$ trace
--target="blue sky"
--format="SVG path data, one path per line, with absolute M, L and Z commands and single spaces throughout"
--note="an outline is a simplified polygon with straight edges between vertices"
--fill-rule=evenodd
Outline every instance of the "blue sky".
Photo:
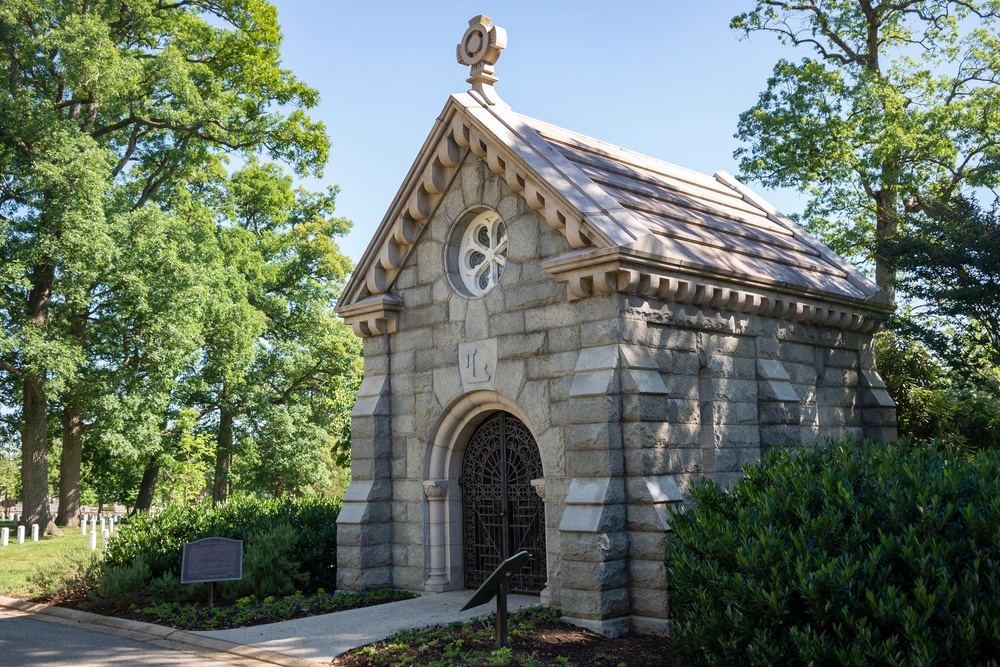
M 498 94 L 517 112 L 700 172 L 739 172 L 732 154 L 739 144 L 733 137 L 739 113 L 753 106 L 778 58 L 798 59 L 808 54 L 781 46 L 766 34 L 743 40 L 728 27 L 731 17 L 753 6 L 750 0 L 675 0 L 622 2 L 462 1 L 405 2 L 322 0 L 275 0 L 284 36 L 283 64 L 321 93 L 321 104 L 309 113 L 325 122 L 332 141 L 331 159 L 322 179 L 302 183 L 312 189 L 339 184 L 338 214 L 353 220 L 356 228 L 340 244 L 347 255 L 358 261 L 450 93 L 467 91 L 468 69 L 456 63 L 455 48 L 473 15 L 486 14 L 507 31 L 509 45 L 496 64 Z M 786 214 L 800 210 L 804 203 L 792 192 L 766 192 L 753 186 Z

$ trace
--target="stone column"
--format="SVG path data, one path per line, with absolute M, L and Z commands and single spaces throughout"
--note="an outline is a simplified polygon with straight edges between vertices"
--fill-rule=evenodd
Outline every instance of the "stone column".
M 423 482 L 423 490 L 429 504 L 429 551 L 430 567 L 429 576 L 425 583 L 425 590 L 433 592 L 440 592 L 449 589 L 450 580 L 448 576 L 446 550 L 446 535 L 445 514 L 448 484 L 448 480 L 428 480 Z
M 529 481 L 532 487 L 544 504 L 546 497 L 546 482 L 544 478 L 538 478 Z M 541 604 L 546 605 L 551 604 L 552 598 L 548 578 L 548 573 L 546 573 L 546 580 L 539 594 Z M 551 562 L 546 563 L 551 567 Z M 543 531 L 547 528 L 543 525 Z M 546 535 L 546 543 L 548 539 Z
M 337 588 L 354 592 L 392 587 L 391 518 L 391 444 L 390 387 L 389 376 L 371 374 L 364 377 L 352 414 L 352 481 L 346 490 L 342 508 L 337 519 Z M 379 341 L 388 349 L 387 336 L 365 339 L 366 358 L 374 357 L 372 367 L 376 366 L 379 356 L 374 348 Z

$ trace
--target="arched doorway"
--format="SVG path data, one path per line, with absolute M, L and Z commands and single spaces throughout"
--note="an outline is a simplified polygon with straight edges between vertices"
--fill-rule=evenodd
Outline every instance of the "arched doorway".
M 538 447 L 527 426 L 518 418 L 507 412 L 499 411 L 482 422 L 472 434 L 464 455 L 462 471 L 464 580 L 466 588 L 475 589 L 494 571 L 504 559 L 522 550 L 528 551 L 532 557 L 527 565 L 510 578 L 510 592 L 537 595 L 542 591 L 546 579 L 544 503 L 531 484 L 531 480 L 541 478 L 543 473 Z

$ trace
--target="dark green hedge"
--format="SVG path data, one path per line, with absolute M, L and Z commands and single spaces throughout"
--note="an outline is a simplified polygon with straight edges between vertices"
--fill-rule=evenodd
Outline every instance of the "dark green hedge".
M 305 579 L 304 592 L 313 592 L 321 588 L 336 589 L 336 522 L 341 503 L 319 498 L 291 499 L 264 499 L 239 495 L 213 509 L 208 501 L 192 505 L 173 505 L 153 515 L 139 514 L 130 517 L 110 543 L 105 553 L 105 566 L 128 566 L 141 555 L 149 568 L 149 577 L 154 579 L 169 573 L 180 574 L 183 543 L 209 537 L 223 537 L 243 540 L 245 551 L 254 535 L 272 534 L 280 525 L 292 526 L 294 538 L 287 551 L 288 558 L 298 564 L 298 570 Z
M 674 647 L 694 665 L 995 665 L 1000 646 L 1000 452 L 985 451 L 966 459 L 930 446 L 836 444 L 814 450 L 773 450 L 729 491 L 704 481 L 692 491 L 693 507 L 673 517 L 674 536 L 666 542 Z

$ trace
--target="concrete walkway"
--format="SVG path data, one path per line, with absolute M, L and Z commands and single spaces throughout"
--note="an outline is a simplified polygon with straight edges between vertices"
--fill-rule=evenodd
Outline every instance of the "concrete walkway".
M 8 598 L 0 596 L 0 607 L 17 611 L 42 621 L 70 625 L 182 652 L 198 654 L 208 659 L 245 667 L 315 667 L 351 649 L 381 640 L 401 630 L 468 620 L 495 612 L 495 601 L 466 612 L 459 611 L 472 596 L 471 590 L 425 595 L 409 600 L 271 624 L 231 630 L 193 632 Z M 507 598 L 510 611 L 539 604 L 539 597 L 512 595 Z M 185 664 L 179 654 L 176 664 Z
M 346 651 L 381 640 L 401 630 L 469 620 L 486 616 L 495 611 L 495 600 L 466 612 L 459 611 L 472 596 L 472 591 L 458 591 L 425 595 L 409 600 L 277 623 L 230 630 L 197 632 L 191 633 L 315 662 L 327 662 Z M 539 597 L 509 595 L 508 606 L 509 611 L 539 604 Z

